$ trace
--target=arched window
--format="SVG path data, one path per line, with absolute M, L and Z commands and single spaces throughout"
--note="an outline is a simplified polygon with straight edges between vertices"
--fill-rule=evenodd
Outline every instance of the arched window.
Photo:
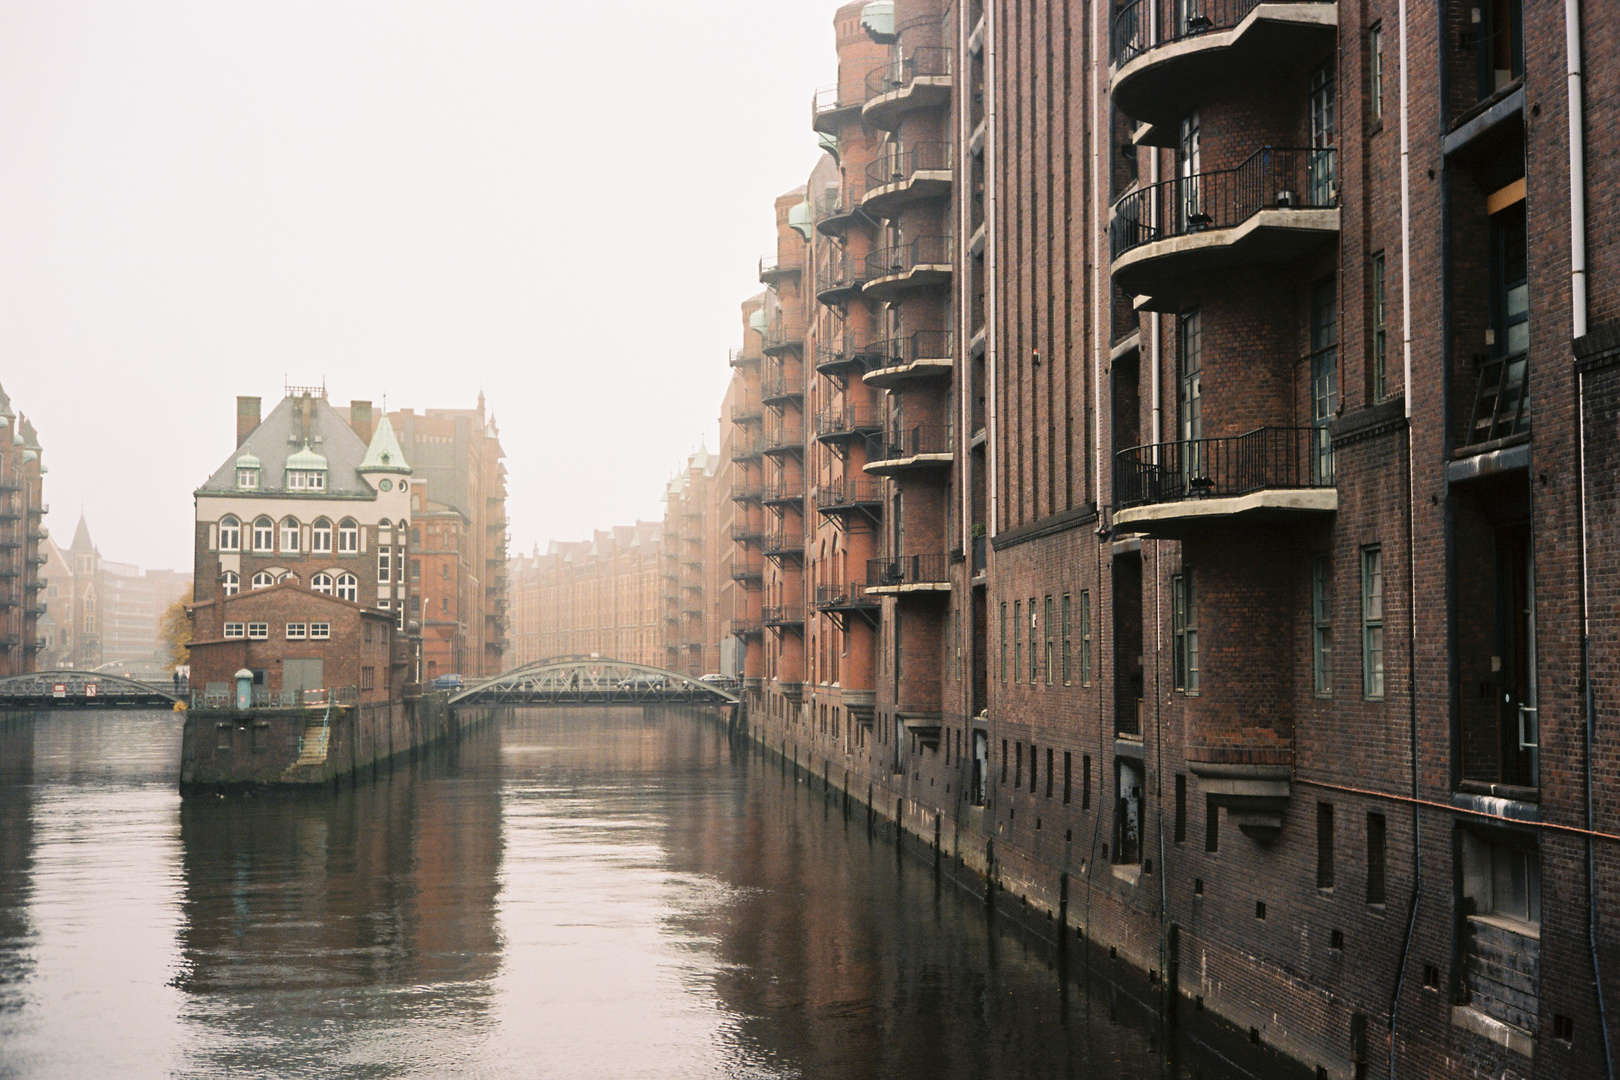
M 281 539 L 280 550 L 285 553 L 297 553 L 299 549 L 300 537 L 300 525 L 296 518 L 288 517 L 283 522 L 281 528 Z
M 337 594 L 341 600 L 358 601 L 358 581 L 354 574 L 344 573 L 337 579 Z
M 276 579 L 277 583 L 290 581 L 295 584 L 299 583 L 299 579 L 297 575 L 291 572 L 282 572 Z
M 358 527 L 352 519 L 343 519 L 338 528 L 338 554 L 355 554 L 358 550 Z
M 239 550 L 240 542 L 240 521 L 234 516 L 228 515 L 220 520 L 218 548 L 221 552 L 235 552 Z
M 254 521 L 252 539 L 254 552 L 263 553 L 268 553 L 273 550 L 274 532 L 273 522 L 267 517 L 260 517 Z
M 251 580 L 251 585 L 253 589 L 259 589 L 268 587 L 275 583 L 274 577 L 269 573 L 265 571 L 260 571 L 255 573 Z
M 311 538 L 311 551 L 315 554 L 330 554 L 332 550 L 333 532 L 332 526 L 329 520 L 324 518 L 319 518 L 313 523 Z
M 222 575 L 222 590 L 224 595 L 229 596 L 235 596 L 239 591 L 239 577 L 236 572 L 228 571 Z
M 311 587 L 314 591 L 329 595 L 334 592 L 334 582 L 332 577 L 325 573 L 316 573 L 311 580 Z

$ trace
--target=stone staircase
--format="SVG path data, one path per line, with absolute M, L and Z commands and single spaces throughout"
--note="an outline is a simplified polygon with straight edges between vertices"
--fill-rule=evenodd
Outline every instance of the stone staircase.
M 305 729 L 300 739 L 300 754 L 294 765 L 298 766 L 318 766 L 324 764 L 327 758 L 330 736 L 329 715 L 312 717 L 307 721 Z

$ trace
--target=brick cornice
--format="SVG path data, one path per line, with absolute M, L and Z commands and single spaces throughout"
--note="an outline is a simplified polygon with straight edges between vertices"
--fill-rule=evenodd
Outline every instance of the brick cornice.
M 999 551 L 1034 540 L 1062 533 L 1097 520 L 1098 515 L 1094 507 L 1087 506 L 1059 513 L 1013 529 L 1004 530 L 991 539 L 992 549 Z
M 1587 334 L 1573 341 L 1573 350 L 1580 371 L 1592 371 L 1620 364 L 1620 320 L 1612 320 L 1593 329 Z
M 1337 447 L 1401 430 L 1406 424 L 1404 394 L 1374 405 L 1342 416 L 1330 425 L 1330 433 L 1333 443 Z

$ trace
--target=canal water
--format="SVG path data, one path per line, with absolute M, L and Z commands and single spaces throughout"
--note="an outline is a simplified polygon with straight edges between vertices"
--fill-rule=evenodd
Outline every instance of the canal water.
M 0 721 L 0 1078 L 172 1077 L 913 1078 L 992 1077 L 1189 1078 L 1245 1075 L 1204 1053 L 1164 1050 L 1150 1019 L 1113 1001 L 1103 984 L 1061 979 L 1039 945 L 909 857 L 806 780 L 708 720 L 627 712 L 531 710 L 494 723 L 359 787 L 296 797 L 178 799 L 179 718 L 169 713 L 62 711 Z

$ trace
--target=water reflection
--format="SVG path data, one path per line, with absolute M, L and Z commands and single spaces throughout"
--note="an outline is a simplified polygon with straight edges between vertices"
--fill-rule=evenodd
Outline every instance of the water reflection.
M 1062 983 L 1023 937 L 986 923 L 982 906 L 869 832 L 865 818 L 709 723 L 625 713 L 532 711 L 496 724 L 361 787 L 297 797 L 180 801 L 174 792 L 179 728 L 166 715 L 54 714 L 0 728 L 0 1077 L 157 1076 L 931 1077 L 1192 1075 L 1154 1050 L 1150 1025 L 1110 1020 L 1106 996 Z

